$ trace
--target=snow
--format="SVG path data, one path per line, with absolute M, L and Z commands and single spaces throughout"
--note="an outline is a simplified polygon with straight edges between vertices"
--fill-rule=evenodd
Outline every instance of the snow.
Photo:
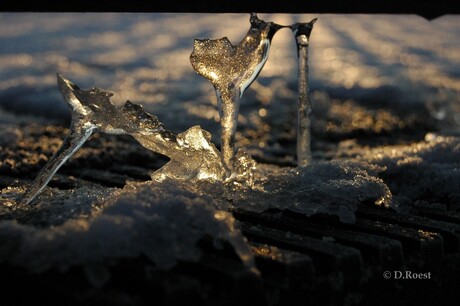
M 176 188 L 174 182 L 129 184 L 123 189 L 115 192 L 100 204 L 100 208 L 92 217 L 71 219 L 55 227 L 38 227 L 13 220 L 0 221 L 0 239 L 2 243 L 0 250 L 0 260 L 27 267 L 32 271 L 39 272 L 44 271 L 52 267 L 64 271 L 74 265 L 103 266 L 107 259 L 134 258 L 144 255 L 151 259 L 161 269 L 167 269 L 175 265 L 177 261 L 199 261 L 201 252 L 197 244 L 200 240 L 211 237 L 215 247 L 221 248 L 224 242 L 229 243 L 242 260 L 250 269 L 254 268 L 252 255 L 245 240 L 235 228 L 235 221 L 230 213 L 216 209 L 212 204 L 190 192 Z M 92 190 L 93 199 L 89 199 L 84 190 L 80 190 L 78 194 L 64 201 L 64 209 L 70 209 L 68 202 L 77 207 L 82 200 L 88 205 L 93 205 L 96 192 Z M 60 213 L 54 210 L 54 214 Z M 42 206 L 41 210 L 47 208 Z
M 458 210 L 460 197 L 460 137 L 442 136 L 430 133 L 425 137 L 427 141 L 423 141 L 409 145 L 398 145 L 370 148 L 356 147 L 352 149 L 348 147 L 338 151 L 337 155 L 344 156 L 354 155 L 360 160 L 382 167 L 380 175 L 396 197 L 397 201 L 391 206 L 401 210 L 409 210 L 416 207 L 419 202 L 430 201 L 432 207 L 442 202 L 445 210 Z

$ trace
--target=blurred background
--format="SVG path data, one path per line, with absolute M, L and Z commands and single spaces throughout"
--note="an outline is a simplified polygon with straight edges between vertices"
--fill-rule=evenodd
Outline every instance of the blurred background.
M 163 122 L 167 128 L 177 133 L 197 124 L 213 133 L 214 140 L 218 142 L 218 115 L 213 87 L 209 82 L 194 72 L 189 60 L 195 38 L 218 38 L 226 36 L 236 45 L 249 29 L 249 14 L 91 13 L 1 13 L 0 18 L 0 123 L 5 123 L 6 114 L 31 115 L 51 124 L 68 126 L 70 114 L 56 86 L 56 72 L 60 73 L 84 89 L 98 87 L 114 93 L 113 102 L 120 106 L 127 100 L 141 104 Z M 309 53 L 311 92 L 314 110 L 313 132 L 315 139 L 332 140 L 351 138 L 364 134 L 368 136 L 384 135 L 399 139 L 401 135 L 417 139 L 429 131 L 458 131 L 460 124 L 460 17 L 447 15 L 430 21 L 415 15 L 321 15 L 259 14 L 259 18 L 283 24 L 308 21 L 318 18 L 311 35 Z M 261 149 L 287 146 L 294 148 L 297 93 L 297 54 L 293 36 L 289 29 L 282 29 L 275 35 L 267 64 L 256 81 L 242 98 L 237 139 L 239 144 Z

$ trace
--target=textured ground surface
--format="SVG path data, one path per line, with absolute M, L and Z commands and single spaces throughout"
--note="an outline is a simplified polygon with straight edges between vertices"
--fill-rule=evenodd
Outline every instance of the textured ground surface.
M 193 299 L 204 305 L 235 304 L 250 298 L 255 304 L 266 305 L 386 303 L 397 300 L 404 304 L 435 303 L 457 297 L 453 291 L 459 285 L 460 183 L 460 28 L 459 17 L 447 16 L 430 22 L 414 16 L 260 15 L 263 19 L 285 24 L 319 18 L 310 40 L 310 72 L 313 107 L 313 166 L 303 170 L 295 169 L 296 63 L 295 45 L 288 29 L 276 33 L 267 66 L 242 99 L 236 145 L 247 150 L 258 162 L 254 189 L 211 183 L 190 184 L 168 181 L 161 183 L 150 182 L 150 173 L 164 165 L 167 159 L 142 148 L 131 137 L 96 134 L 64 165 L 32 207 L 15 209 L 17 200 L 68 133 L 69 112 L 56 87 L 56 71 L 85 88 L 99 87 L 115 93 L 114 101 L 121 105 L 128 99 L 143 106 L 177 134 L 198 123 L 218 140 L 218 115 L 212 86 L 192 70 L 189 60 L 194 38 L 219 38 L 225 35 L 236 44 L 249 26 L 247 15 L 115 14 L 0 14 L 0 259 L 3 277 L 11 284 L 3 293 L 7 304 L 29 303 L 28 298 L 91 304 L 123 305 L 172 304 Z M 432 272 L 431 280 L 384 280 L 383 271 Z M 20 288 L 32 288 L 26 296 Z

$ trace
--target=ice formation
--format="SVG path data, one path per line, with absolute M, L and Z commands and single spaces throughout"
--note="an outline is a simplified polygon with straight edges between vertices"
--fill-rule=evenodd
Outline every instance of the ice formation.
M 259 19 L 255 13 L 252 13 L 250 19 L 251 26 L 248 32 L 238 45 L 233 46 L 226 36 L 217 40 L 206 39 L 201 40 L 197 39 L 194 42 L 194 48 L 190 58 L 191 63 L 194 69 L 213 84 L 216 92 L 221 123 L 221 151 L 226 165 L 232 169 L 234 154 L 234 139 L 238 118 L 240 99 L 245 91 L 251 84 L 259 74 L 268 58 L 271 40 L 278 29 L 283 27 L 272 22 L 266 22 Z
M 213 83 L 219 102 L 219 112 L 221 119 L 221 154 L 210 141 L 211 134 L 195 126 L 176 136 L 165 128 L 158 118 L 144 111 L 141 106 L 128 102 L 121 108 L 117 108 L 109 101 L 112 94 L 99 89 L 83 90 L 58 74 L 58 86 L 65 100 L 72 108 L 72 120 L 69 134 L 59 149 L 40 172 L 32 185 L 23 197 L 22 203 L 27 204 L 44 188 L 57 171 L 84 143 L 96 131 L 112 134 L 130 134 L 145 148 L 169 157 L 170 161 L 158 171 L 154 173 L 153 178 L 160 181 L 168 177 L 179 179 L 210 179 L 219 180 L 244 178 L 248 184 L 252 184 L 252 176 L 251 172 L 255 165 L 250 156 L 241 151 L 235 155 L 234 141 L 239 109 L 239 99 L 255 79 L 267 61 L 271 40 L 276 32 L 283 27 L 273 22 L 265 22 L 252 13 L 250 19 L 251 26 L 247 34 L 237 46 L 233 46 L 226 37 L 215 40 L 195 40 L 190 60 L 194 69 Z M 310 138 L 310 118 L 311 109 L 308 93 L 308 39 L 314 23 L 316 19 L 308 23 L 298 23 L 290 26 L 296 36 L 299 58 L 299 108 L 297 153 L 299 166 L 307 166 L 311 161 Z
M 194 48 L 190 58 L 191 63 L 194 69 L 213 84 L 216 92 L 221 123 L 221 149 L 226 165 L 231 168 L 234 155 L 234 137 L 238 121 L 240 99 L 245 91 L 257 77 L 268 58 L 271 41 L 276 32 L 283 27 L 290 27 L 295 36 L 298 51 L 299 93 L 297 140 L 297 158 L 299 166 L 306 166 L 311 163 L 310 132 L 311 118 L 311 105 L 309 96 L 308 75 L 308 44 L 313 25 L 318 19 L 314 19 L 307 23 L 296 23 L 289 26 L 284 26 L 271 22 L 260 20 L 255 13 L 252 13 L 250 19 L 251 26 L 247 34 L 237 46 L 233 46 L 226 37 L 215 40 L 205 39 L 195 39 Z
M 257 182 L 256 188 L 238 189 L 231 189 L 229 185 L 215 184 L 211 187 L 200 184 L 200 191 L 211 195 L 216 194 L 214 200 L 228 209 L 228 206 L 257 213 L 262 213 L 269 210 L 289 211 L 308 216 L 320 214 L 335 216 L 343 223 L 354 223 L 356 219 L 355 212 L 360 204 L 366 203 L 390 208 L 392 204 L 392 193 L 383 180 L 378 177 L 384 168 L 366 162 L 356 161 L 334 160 L 313 163 L 309 167 L 289 168 L 282 168 L 267 172 L 263 180 Z M 262 165 L 258 167 L 263 169 Z
M 299 97 L 297 131 L 297 158 L 298 166 L 306 166 L 310 164 L 312 159 L 311 152 L 311 138 L 310 134 L 311 128 L 311 103 L 309 94 L 308 75 L 308 53 L 309 39 L 313 26 L 317 19 L 314 19 L 307 23 L 297 23 L 290 26 L 295 36 L 298 54 L 298 71 L 299 75 L 298 82 Z
M 167 156 L 171 159 L 166 165 L 152 175 L 154 179 L 161 180 L 167 177 L 179 179 L 211 179 L 222 180 L 230 176 L 229 170 L 223 163 L 221 154 L 210 141 L 211 135 L 199 127 L 195 126 L 177 136 L 165 129 L 162 123 L 154 116 L 144 111 L 142 107 L 128 101 L 122 108 L 117 108 L 109 101 L 112 94 L 96 88 L 89 90 L 82 90 L 70 81 L 58 74 L 58 86 L 66 102 L 72 107 L 72 121 L 70 129 L 70 133 L 54 156 L 48 162 L 40 172 L 32 185 L 23 197 L 22 203 L 29 204 L 34 198 L 46 185 L 59 168 L 63 165 L 68 158 L 74 154 L 95 131 L 99 131 L 111 134 L 128 134 L 134 137 L 141 145 L 150 150 Z

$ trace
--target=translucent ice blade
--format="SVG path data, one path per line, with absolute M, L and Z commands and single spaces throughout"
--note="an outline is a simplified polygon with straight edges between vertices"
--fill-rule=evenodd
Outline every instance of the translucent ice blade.
M 256 13 L 251 13 L 250 22 L 251 25 L 249 31 L 237 47 L 243 55 L 249 56 L 248 60 L 249 64 L 247 69 L 239 82 L 240 98 L 244 92 L 253 82 L 257 77 L 267 61 L 272 38 L 278 30 L 285 27 L 272 22 L 266 22 L 258 18 Z
M 239 99 L 258 75 L 268 58 L 269 50 L 272 38 L 276 31 L 282 27 L 271 22 L 268 23 L 257 18 L 257 14 L 253 13 L 250 18 L 251 25 L 248 32 L 238 45 L 233 46 L 226 37 L 214 40 L 206 39 L 201 40 L 197 39 L 194 42 L 194 48 L 190 58 L 191 63 L 194 69 L 201 75 L 209 80 L 215 88 L 217 97 L 219 102 L 219 112 L 221 119 L 221 149 L 226 165 L 232 169 L 232 160 L 234 156 L 234 135 L 236 130 L 239 107 Z
M 82 103 L 75 94 L 75 91 L 81 90 L 77 86 L 57 73 L 57 79 L 58 87 L 65 101 L 70 107 L 72 111 L 72 122 L 70 130 L 70 133 L 56 153 L 52 156 L 48 162 L 41 170 L 32 184 L 24 195 L 21 201 L 22 204 L 29 204 L 43 189 L 63 164 L 78 150 L 97 128 L 98 127 L 91 122 L 92 116 L 92 112 L 90 108 Z
M 97 128 L 98 127 L 91 122 L 91 110 L 81 103 L 81 101 L 75 96 L 74 91 L 79 90 L 77 86 L 57 73 L 57 80 L 58 86 L 65 101 L 72 108 L 72 121 L 70 130 L 70 134 L 66 138 L 61 146 L 39 173 L 33 183 L 25 193 L 21 201 L 22 204 L 29 204 L 43 189 L 62 165 L 78 150 Z
M 297 23 L 290 26 L 295 36 L 298 53 L 298 85 L 299 95 L 298 112 L 297 135 L 297 156 L 298 166 L 304 167 L 310 164 L 312 159 L 311 150 L 311 103 L 309 95 L 308 72 L 308 51 L 309 39 L 313 26 L 317 19 L 314 19 L 307 23 Z
M 77 129 L 75 128 L 71 129 L 70 135 L 66 138 L 59 149 L 51 158 L 48 162 L 41 170 L 32 184 L 26 192 L 21 200 L 21 204 L 29 204 L 43 189 L 62 165 L 78 150 L 91 135 L 94 131 L 95 127 L 91 126 L 87 128 Z

